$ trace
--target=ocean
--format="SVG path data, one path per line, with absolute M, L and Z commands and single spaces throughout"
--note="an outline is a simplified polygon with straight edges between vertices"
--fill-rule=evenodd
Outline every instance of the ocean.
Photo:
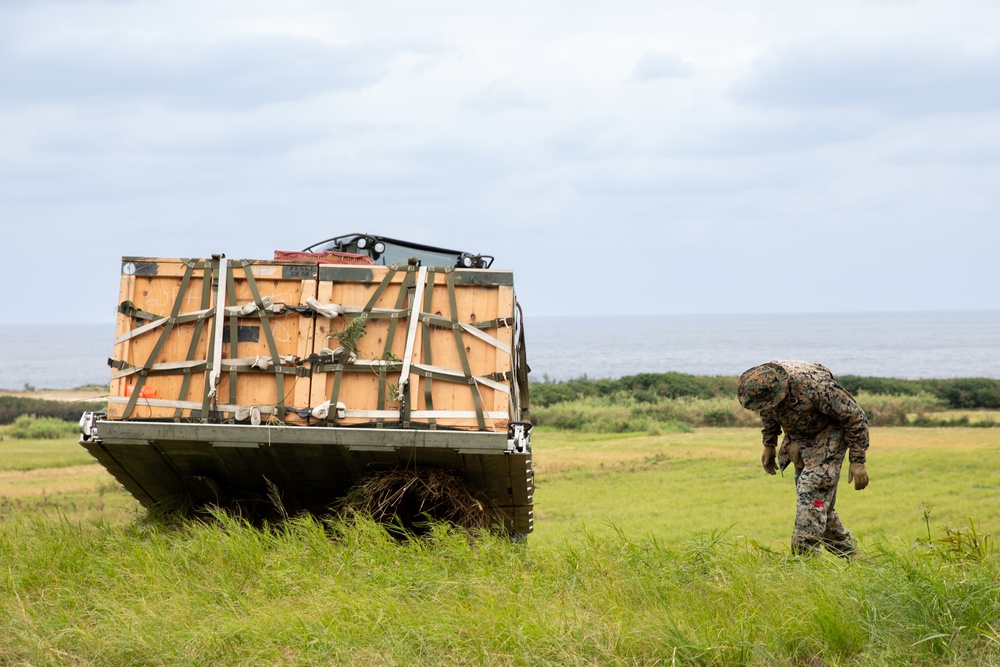
M 694 315 L 607 317 L 526 317 L 526 344 L 532 380 L 617 377 L 645 372 L 678 372 L 694 374 L 735 376 L 755 365 L 777 359 L 798 359 L 823 363 L 837 375 L 848 374 L 912 379 L 921 378 L 983 377 L 1000 378 L 1000 311 L 968 312 L 736 315 Z
M 672 371 L 703 375 L 738 375 L 753 365 L 776 359 L 799 359 L 821 362 L 838 374 L 907 378 L 1000 377 L 1000 311 L 965 312 L 743 315 L 697 315 L 590 317 L 550 317 L 525 315 L 526 348 L 533 381 L 615 377 L 639 373 Z M 111 374 L 106 362 L 111 353 L 115 325 L 110 324 L 0 325 L 0 389 L 68 389 L 90 384 L 106 384 Z

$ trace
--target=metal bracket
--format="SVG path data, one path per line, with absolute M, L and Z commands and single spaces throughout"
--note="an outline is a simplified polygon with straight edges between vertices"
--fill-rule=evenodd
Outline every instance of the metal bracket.
M 525 453 L 530 452 L 530 436 L 533 426 L 530 422 L 522 422 L 518 421 L 508 423 L 508 431 L 507 452 Z
M 101 442 L 97 429 L 96 422 L 106 417 L 106 412 L 84 412 L 79 423 L 81 435 L 81 441 L 86 441 Z

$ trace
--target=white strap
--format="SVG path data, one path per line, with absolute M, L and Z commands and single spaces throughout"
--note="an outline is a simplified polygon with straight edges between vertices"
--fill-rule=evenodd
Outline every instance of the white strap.
M 186 401 L 166 399 L 155 399 L 139 398 L 139 404 L 153 407 L 178 408 L 199 410 L 203 407 L 202 402 Z M 219 404 L 217 407 L 220 412 L 235 412 L 240 409 L 246 407 L 256 408 L 263 414 L 270 414 L 276 411 L 275 406 L 244 406 L 232 404 Z M 130 399 L 127 397 L 109 397 L 107 401 L 111 404 L 126 404 Z
M 464 331 L 504 352 L 509 355 L 511 354 L 511 347 L 502 342 L 498 339 L 485 333 L 481 330 L 471 326 L 463 322 L 459 322 L 460 325 Z
M 332 319 L 344 314 L 345 310 L 344 306 L 337 304 L 326 304 L 319 301 L 314 297 L 309 296 L 305 301 L 306 305 L 319 314 L 325 317 Z
M 454 369 L 423 364 L 413 364 L 414 368 L 437 374 L 448 375 L 463 379 L 466 377 L 462 372 Z M 479 376 L 472 376 L 476 382 L 510 395 L 510 387 L 485 377 Z
M 281 306 L 277 304 L 272 304 L 272 297 L 268 296 L 264 296 L 261 300 L 264 308 L 258 308 L 257 304 L 253 302 L 248 303 L 241 306 L 233 306 L 225 308 L 225 314 L 231 316 L 247 316 L 257 311 L 262 310 L 277 313 L 281 312 Z
M 424 289 L 427 271 L 427 267 L 421 266 L 418 271 L 414 295 L 410 307 L 407 336 L 403 361 L 403 367 L 400 374 L 399 389 L 401 394 L 409 381 L 410 368 L 414 351 L 415 339 Z
M 222 370 L 221 366 L 224 323 L 223 316 L 225 309 L 228 261 L 223 254 L 220 259 L 219 264 L 218 287 L 214 308 L 215 312 L 214 319 L 215 334 L 214 339 L 214 353 L 212 361 L 212 368 L 209 380 L 210 387 L 208 397 L 215 397 Z

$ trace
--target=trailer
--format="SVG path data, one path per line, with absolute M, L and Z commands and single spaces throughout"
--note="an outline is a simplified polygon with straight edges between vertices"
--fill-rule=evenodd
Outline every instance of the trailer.
M 533 474 L 523 322 L 511 271 L 492 268 L 494 258 L 361 233 L 332 238 L 298 252 L 276 251 L 273 259 L 123 257 L 107 412 L 82 415 L 80 443 L 146 508 L 191 514 L 213 506 L 264 519 L 302 512 L 325 515 L 356 485 L 374 475 L 431 469 L 448 471 L 502 517 L 497 529 L 520 538 L 533 531 Z

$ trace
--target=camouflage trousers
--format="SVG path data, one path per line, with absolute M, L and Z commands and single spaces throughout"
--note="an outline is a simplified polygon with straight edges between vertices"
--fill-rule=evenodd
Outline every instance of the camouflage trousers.
M 797 441 L 800 459 L 795 462 L 795 471 L 797 498 L 796 515 L 791 544 L 793 553 L 800 554 L 820 553 L 822 547 L 839 556 L 849 556 L 855 551 L 855 543 L 849 532 L 841 522 L 835 509 L 837 490 L 844 458 L 847 451 L 842 430 L 828 427 L 812 438 Z

